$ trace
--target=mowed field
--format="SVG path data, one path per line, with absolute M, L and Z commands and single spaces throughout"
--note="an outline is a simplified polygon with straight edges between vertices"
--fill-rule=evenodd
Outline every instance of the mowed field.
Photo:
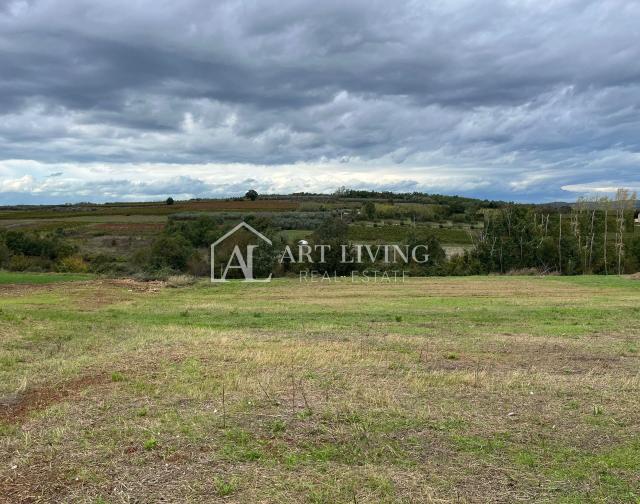
M 409 279 L 403 284 L 302 283 L 284 278 L 268 284 L 199 284 L 173 289 L 162 283 L 57 277 L 54 284 L 22 274 L 2 274 L 0 284 L 0 502 L 148 503 L 155 502 L 319 503 L 437 502 L 640 502 L 640 280 L 598 277 L 509 277 Z

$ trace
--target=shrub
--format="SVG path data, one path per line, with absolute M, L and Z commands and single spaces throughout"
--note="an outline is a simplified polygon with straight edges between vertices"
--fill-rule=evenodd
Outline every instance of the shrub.
M 4 241 L 0 241 L 0 267 L 1 267 L 7 263 L 8 263 L 11 254 L 9 249 Z
M 375 203 L 371 201 L 366 201 L 362 206 L 362 213 L 367 219 L 372 220 L 375 218 L 376 214 L 376 208 Z
M 176 270 L 182 271 L 186 268 L 187 262 L 194 252 L 190 243 L 181 235 L 175 236 L 162 236 L 157 240 L 153 244 L 150 255 L 150 266 L 155 269 L 170 268 Z
M 196 253 L 191 256 L 187 262 L 187 271 L 190 275 L 197 276 L 206 276 L 210 274 L 210 268 L 209 263 L 198 254 Z
M 315 232 L 314 235 L 314 239 L 319 243 L 327 243 L 330 241 L 336 241 L 346 243 L 349 228 L 348 225 L 339 219 L 335 218 L 325 220 Z
M 88 259 L 89 267 L 90 272 L 102 274 L 126 274 L 129 269 L 126 264 L 121 262 L 114 256 L 106 254 L 98 254 Z
M 9 263 L 9 270 L 14 271 L 24 271 L 29 269 L 30 263 L 27 257 L 21 254 L 11 256 Z
M 5 238 L 6 246 L 15 254 L 29 256 L 36 256 L 51 259 L 56 259 L 68 256 L 73 254 L 75 250 L 73 246 L 66 242 L 57 235 L 46 235 L 42 237 L 34 233 L 27 233 L 20 231 L 8 231 Z
M 41 257 L 37 257 L 25 256 L 21 254 L 16 254 L 10 259 L 8 269 L 15 271 L 24 271 L 41 272 L 52 271 L 53 264 L 49 259 Z
M 82 273 L 87 272 L 89 268 L 87 264 L 82 257 L 78 256 L 70 256 L 59 260 L 56 266 L 57 271 L 61 272 L 76 273 Z
M 640 234 L 635 234 L 631 240 L 628 247 L 628 251 L 630 258 L 632 262 L 632 269 L 637 270 L 640 266 Z
M 221 221 L 218 217 L 204 216 L 198 216 L 194 219 L 170 219 L 166 229 L 166 235 L 176 236 L 180 235 L 190 242 L 191 245 L 195 247 L 208 246 L 223 234 L 220 227 Z

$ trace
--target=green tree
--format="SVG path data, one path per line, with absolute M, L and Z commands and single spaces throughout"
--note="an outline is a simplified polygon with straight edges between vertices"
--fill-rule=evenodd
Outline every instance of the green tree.
M 628 252 L 631 263 L 631 267 L 633 271 L 640 271 L 640 234 L 635 233 L 632 239 L 630 240 L 628 248 Z
M 164 235 L 157 239 L 152 246 L 150 256 L 150 266 L 155 269 L 159 269 L 167 267 L 172 269 L 181 271 L 185 269 L 188 261 L 195 251 L 187 239 L 180 235 L 168 236 Z
M 20 255 L 46 258 L 53 260 L 66 257 L 73 254 L 76 250 L 74 246 L 67 242 L 58 234 L 49 234 L 41 235 L 36 233 L 11 230 L 6 233 L 5 238 L 6 245 L 13 254 Z
M 444 268 L 446 264 L 446 253 L 433 233 L 421 234 L 419 235 L 413 230 L 409 232 L 405 241 L 409 246 L 409 250 L 413 250 L 417 246 L 426 246 L 429 258 L 427 262 L 423 263 L 410 263 L 409 268 L 413 274 L 424 274 L 428 275 L 441 274 L 445 272 Z
M 9 260 L 10 256 L 10 251 L 5 242 L 0 237 L 0 267 L 4 266 Z
M 357 265 L 343 262 L 342 251 L 342 247 L 345 246 L 347 250 L 345 260 L 351 260 L 351 247 L 348 241 L 348 225 L 338 218 L 331 218 L 324 221 L 314 233 L 312 238 L 314 245 L 327 245 L 324 255 L 325 263 L 318 263 L 320 256 L 320 251 L 315 249 L 313 255 L 315 262 L 314 269 L 321 272 L 335 273 L 339 275 L 344 275 L 349 274 L 351 270 L 357 269 Z
M 314 240 L 318 243 L 325 243 L 329 241 L 336 241 L 346 243 L 348 236 L 348 225 L 341 220 L 336 218 L 331 218 L 325 220 L 314 233 Z
M 376 210 L 375 203 L 371 201 L 366 201 L 362 206 L 362 212 L 367 219 L 371 220 L 375 219 L 376 215 Z
M 253 189 L 250 189 L 250 190 L 246 192 L 245 197 L 247 199 L 254 201 L 258 199 L 259 195 L 257 191 Z

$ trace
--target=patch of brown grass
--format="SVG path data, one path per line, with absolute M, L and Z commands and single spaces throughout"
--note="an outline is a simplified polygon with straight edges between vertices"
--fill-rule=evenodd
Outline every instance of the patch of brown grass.
M 102 374 L 97 374 L 95 375 L 85 375 L 69 381 L 58 384 L 54 384 L 25 390 L 6 396 L 0 397 L 0 422 L 11 423 L 20 423 L 32 412 L 44 409 L 55 403 L 71 399 L 78 396 L 79 392 L 89 387 L 96 385 L 105 383 L 109 381 L 108 375 Z

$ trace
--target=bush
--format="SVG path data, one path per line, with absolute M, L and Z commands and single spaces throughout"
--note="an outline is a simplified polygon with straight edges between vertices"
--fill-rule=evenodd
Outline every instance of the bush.
M 339 219 L 326 219 L 314 233 L 314 238 L 317 243 L 327 243 L 334 241 L 345 243 L 347 242 L 348 233 L 349 229 L 348 225 Z
M 199 255 L 200 254 L 195 253 L 188 259 L 187 264 L 187 272 L 194 276 L 206 276 L 210 275 L 210 266 L 208 262 Z
M 640 234 L 635 233 L 633 237 L 630 240 L 627 246 L 627 271 L 631 271 L 631 272 L 640 270 Z
M 58 272 L 79 273 L 83 273 L 87 272 L 89 268 L 87 264 L 82 257 L 78 256 L 70 256 L 62 259 L 57 262 L 56 268 Z
M 11 254 L 9 249 L 4 242 L 5 241 L 0 241 L 0 267 L 8 263 Z
M 217 217 L 205 216 L 198 216 L 194 219 L 185 220 L 177 219 L 170 219 L 166 229 L 166 234 L 173 236 L 181 236 L 188 240 L 192 246 L 197 247 L 208 246 L 222 236 L 221 219 Z
M 14 256 L 13 256 L 9 262 L 9 269 L 16 271 L 23 271 L 42 272 L 53 271 L 53 262 L 47 258 L 26 256 L 19 254 Z
M 372 220 L 376 217 L 376 208 L 375 203 L 371 201 L 366 201 L 362 206 L 362 213 L 367 219 Z
M 27 233 L 20 231 L 7 231 L 5 238 L 5 243 L 9 250 L 15 254 L 20 255 L 47 258 L 53 260 L 71 255 L 75 252 L 75 248 L 70 244 L 66 242 L 58 235 L 46 235 L 42 237 L 35 233 Z
M 28 258 L 22 254 L 18 254 L 11 257 L 9 264 L 9 270 L 14 271 L 25 271 L 29 269 L 30 263 Z
M 150 266 L 155 269 L 170 268 L 174 270 L 185 271 L 189 258 L 193 255 L 194 250 L 189 241 L 179 234 L 175 236 L 162 236 L 155 241 L 151 249 L 150 258 Z
M 89 270 L 94 273 L 108 273 L 121 272 L 123 264 L 119 262 L 116 257 L 108 254 L 103 254 L 101 253 L 94 256 L 88 258 Z

